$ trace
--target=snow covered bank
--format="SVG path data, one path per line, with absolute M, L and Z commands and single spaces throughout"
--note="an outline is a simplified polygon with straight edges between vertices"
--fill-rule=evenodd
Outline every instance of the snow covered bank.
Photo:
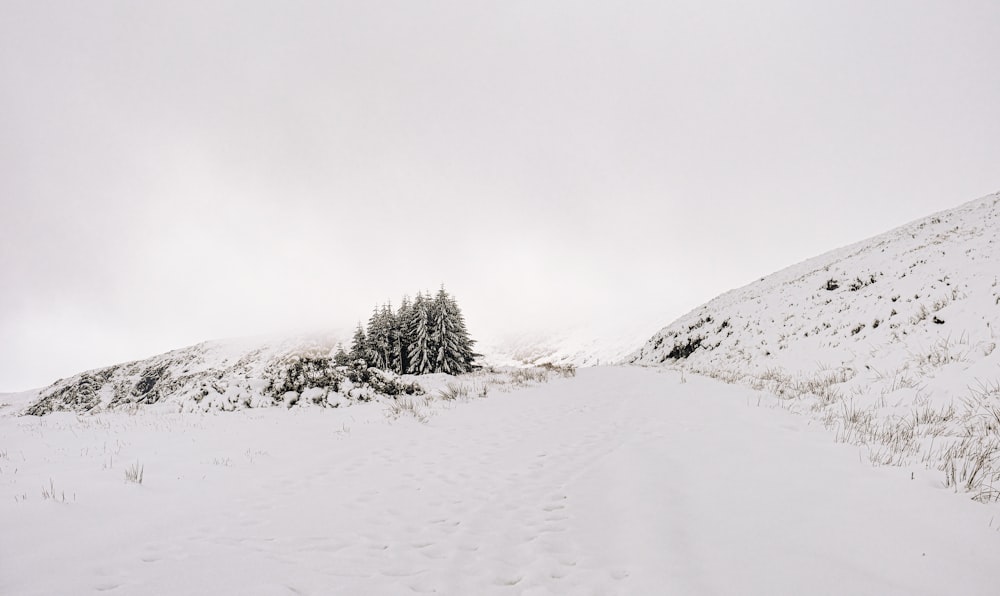
M 838 440 L 869 446 L 867 459 L 876 464 L 923 463 L 936 469 L 957 490 L 969 492 L 978 501 L 1000 500 L 1000 352 L 996 351 L 1000 321 L 1000 193 L 921 220 L 868 240 L 808 260 L 714 299 L 660 331 L 627 360 L 636 364 L 677 366 L 730 382 L 743 383 L 787 398 L 789 408 L 811 414 L 836 430 Z
M 581 370 L 576 377 L 442 407 L 422 424 L 407 416 L 390 419 L 376 406 L 341 409 L 254 409 L 222 414 L 128 413 L 0 417 L 0 594 L 38 594 L 558 594 L 995 594 L 1000 581 L 1000 535 L 992 518 L 1000 509 L 952 497 L 936 472 L 922 468 L 875 468 L 858 464 L 859 449 L 831 442 L 829 431 L 775 407 L 753 390 L 671 371 L 624 367 Z M 142 484 L 125 481 L 125 470 L 139 462 L 145 471 Z
M 500 388 L 562 369 L 572 370 L 577 359 L 594 364 L 581 347 L 575 353 L 579 358 L 537 358 L 546 369 L 540 372 L 527 361 L 514 357 L 512 352 L 491 352 L 491 357 L 482 359 L 483 369 L 459 379 L 444 374 L 398 375 L 380 369 L 338 365 L 336 355 L 339 343 L 336 336 L 318 334 L 277 338 L 251 338 L 209 341 L 148 358 L 84 372 L 59 380 L 44 388 L 13 394 L 0 394 L 0 413 L 21 413 L 41 415 L 62 411 L 94 414 L 111 410 L 152 409 L 169 412 L 229 411 L 274 406 L 335 408 L 387 397 L 406 396 L 437 391 L 449 383 L 467 384 L 475 391 L 487 390 L 486 385 Z M 619 346 L 612 352 L 619 359 L 626 351 Z

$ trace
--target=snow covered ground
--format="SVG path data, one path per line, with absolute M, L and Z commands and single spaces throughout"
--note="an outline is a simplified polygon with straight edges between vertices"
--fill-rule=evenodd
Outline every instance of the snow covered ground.
M 810 259 L 716 298 L 658 332 L 628 361 L 650 366 L 673 366 L 766 390 L 785 398 L 787 408 L 810 415 L 835 431 L 837 440 L 867 446 L 866 460 L 878 465 L 922 463 L 938 469 L 941 477 L 979 501 L 1000 501 L 1000 351 L 996 351 L 1000 322 L 1000 193 L 919 220 L 871 239 Z
M 0 414 L 0 594 L 635 594 L 990 594 L 1000 591 L 1000 505 L 955 498 L 936 472 L 920 465 L 876 468 L 864 463 L 860 448 L 834 442 L 831 431 L 776 406 L 785 403 L 746 387 L 663 369 L 604 366 L 517 391 L 455 401 L 427 400 L 425 424 L 406 414 L 391 418 L 377 402 L 339 409 L 274 408 L 183 414 L 151 410 L 23 417 Z M 139 462 L 144 482 L 125 482 L 126 469 Z

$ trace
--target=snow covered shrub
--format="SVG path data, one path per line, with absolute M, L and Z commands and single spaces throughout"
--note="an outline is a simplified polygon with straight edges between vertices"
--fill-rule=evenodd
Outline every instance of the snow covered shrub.
M 914 408 L 911 414 L 911 423 L 914 428 L 923 427 L 931 427 L 930 430 L 924 429 L 921 434 L 928 435 L 936 435 L 936 431 L 941 425 L 949 422 L 956 418 L 957 413 L 954 406 L 949 405 L 941 409 L 936 409 L 930 406 Z
M 851 369 L 842 367 L 835 370 L 821 372 L 812 377 L 800 380 L 795 383 L 794 389 L 798 396 L 804 396 L 811 395 L 819 399 L 814 408 L 820 408 L 842 400 L 842 395 L 836 386 L 847 382 L 855 376 L 855 372 Z
M 125 471 L 125 481 L 131 483 L 142 484 L 144 475 L 144 466 L 137 461 L 136 463 L 129 466 Z
M 403 415 L 410 415 L 419 422 L 424 423 L 428 422 L 430 415 L 428 408 L 429 404 L 428 398 L 426 397 L 419 401 L 414 398 L 407 398 L 397 399 L 390 401 L 386 413 L 388 417 L 395 420 L 399 418 Z
M 370 369 L 364 359 L 356 359 L 346 371 L 347 378 L 354 384 L 357 385 L 366 384 L 370 379 Z
M 945 366 L 952 363 L 961 362 L 968 362 L 969 349 L 959 347 L 967 344 L 967 340 L 961 340 L 956 342 L 947 337 L 942 338 L 924 353 L 920 353 L 912 355 L 913 361 L 917 368 L 924 372 Z
M 875 275 L 870 275 L 868 280 L 864 280 L 858 276 L 849 287 L 849 291 L 856 292 L 863 288 L 873 284 L 877 282 Z
M 738 370 L 732 369 L 710 370 L 693 370 L 693 372 L 709 376 L 727 384 L 736 384 L 744 382 L 746 375 Z
M 56 492 L 54 488 L 54 484 L 51 478 L 49 480 L 49 488 L 47 489 L 43 486 L 41 490 L 41 495 L 43 500 L 56 500 Z M 65 501 L 64 492 L 63 494 L 63 501 Z
M 688 331 L 689 333 L 696 330 L 701 328 L 705 325 L 714 322 L 714 318 L 710 315 L 699 319 L 693 324 L 688 327 Z
M 944 462 L 940 469 L 945 473 L 945 485 L 956 490 L 974 493 L 973 499 L 982 502 L 1000 501 L 1000 471 L 997 466 L 1000 461 L 1000 440 L 994 437 L 967 436 L 950 446 L 944 453 Z
M 424 393 L 423 388 L 419 385 L 413 382 L 404 382 L 392 373 L 375 368 L 369 369 L 368 382 L 369 386 L 377 393 L 388 396 L 411 395 L 420 395 Z
M 457 399 L 464 399 L 468 398 L 469 392 L 468 388 L 464 385 L 455 383 L 448 383 L 444 388 L 440 390 L 438 395 L 440 399 L 447 401 L 453 401 Z
M 299 396 L 302 401 L 316 405 L 321 405 L 327 401 L 329 393 L 328 389 L 316 387 L 311 387 L 304 390 Z
M 300 394 L 308 388 L 327 388 L 335 392 L 339 391 L 339 387 L 345 376 L 337 368 L 332 358 L 324 356 L 302 355 L 292 357 L 279 363 L 267 372 L 271 378 L 268 388 L 270 394 L 276 397 L 285 395 L 290 392 L 295 392 Z
M 536 367 L 532 368 L 523 368 L 513 370 L 510 374 L 510 382 L 516 386 L 521 386 L 533 383 L 540 383 L 548 381 L 548 372 L 543 368 Z
M 339 367 L 349 366 L 351 362 L 350 357 L 341 345 L 338 344 L 336 353 L 333 358 L 335 365 Z
M 702 346 L 703 337 L 691 337 L 685 342 L 676 343 L 670 351 L 664 356 L 663 360 L 678 360 L 687 358 Z
M 564 364 L 562 365 L 550 363 L 542 363 L 538 366 L 549 372 L 552 372 L 567 378 L 576 376 L 576 367 L 571 364 Z
M 110 367 L 101 370 L 83 373 L 73 382 L 56 387 L 59 381 L 53 384 L 54 390 L 45 394 L 43 398 L 26 410 L 26 415 L 41 416 L 56 411 L 91 411 L 98 407 L 100 403 L 99 391 L 114 374 L 116 367 Z

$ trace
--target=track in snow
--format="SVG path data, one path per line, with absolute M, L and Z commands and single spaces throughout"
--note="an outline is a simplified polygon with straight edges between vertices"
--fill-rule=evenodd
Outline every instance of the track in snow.
M 757 393 L 691 376 L 684 385 L 674 373 L 632 368 L 581 369 L 577 377 L 440 411 L 427 425 L 406 419 L 387 425 L 375 408 L 299 412 L 260 410 L 220 415 L 107 415 L 94 419 L 59 415 L 43 418 L 0 418 L 0 541 L 0 593 L 205 594 L 818 594 L 995 594 L 1000 581 L 1000 534 L 987 526 L 998 508 L 976 504 L 938 488 L 938 472 L 872 468 L 859 462 L 857 448 L 835 444 L 829 434 L 780 409 L 759 406 Z M 66 504 L 40 500 L 37 488 L 49 480 L 72 495 Z M 139 458 L 147 475 L 142 486 L 124 484 L 121 470 Z

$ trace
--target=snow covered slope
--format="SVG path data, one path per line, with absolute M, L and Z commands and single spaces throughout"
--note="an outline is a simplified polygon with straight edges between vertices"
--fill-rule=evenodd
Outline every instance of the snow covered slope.
M 366 400 L 372 396 L 371 388 L 358 386 L 337 371 L 332 359 L 337 343 L 334 336 L 316 335 L 275 340 L 251 339 L 206 342 L 145 359 L 80 373 L 39 390 L 32 404 L 23 410 L 27 414 L 40 415 L 56 411 L 96 412 L 103 410 L 154 406 L 174 411 L 210 410 L 214 409 L 227 410 L 283 404 L 336 406 L 351 400 Z
M 805 261 L 716 298 L 660 331 L 626 361 L 646 365 L 675 365 L 732 382 L 745 382 L 788 398 L 790 407 L 817 413 L 845 441 L 870 445 L 873 463 L 899 463 L 917 459 L 942 468 L 949 482 L 972 492 L 981 500 L 1000 499 L 1000 352 L 996 351 L 1000 308 L 1000 194 L 994 194 L 904 226 L 877 237 Z
M 304 336 L 210 341 L 140 360 L 88 371 L 55 382 L 46 388 L 15 394 L 0 394 L 0 414 L 4 409 L 36 415 L 58 411 L 95 412 L 103 410 L 153 406 L 178 411 L 230 410 L 278 405 L 316 405 L 332 407 L 370 399 L 380 393 L 404 390 L 417 379 L 407 377 L 403 383 L 394 385 L 395 376 L 386 375 L 360 383 L 345 376 L 332 360 L 339 338 L 331 333 Z M 615 341 L 598 340 L 594 335 L 580 331 L 553 335 L 528 335 L 489 344 L 479 349 L 485 354 L 478 362 L 484 366 L 519 367 L 544 364 L 588 366 L 620 360 L 641 340 L 638 334 L 625 334 Z M 441 385 L 440 379 L 430 381 L 429 386 Z
M 26 391 L 13 393 L 0 393 L 0 416 L 9 415 L 15 415 L 22 412 L 37 400 L 41 389 L 34 389 Z
M 337 366 L 333 358 L 338 346 L 338 337 L 331 333 L 281 338 L 253 338 L 209 341 L 148 358 L 84 372 L 57 381 L 47 387 L 19 393 L 0 394 L 0 415 L 42 415 L 62 411 L 96 414 L 103 411 L 148 409 L 181 412 L 220 410 L 224 411 L 273 406 L 305 406 L 336 407 L 370 401 L 379 397 L 438 391 L 451 383 L 464 386 L 472 392 L 534 382 L 560 368 L 532 369 L 530 361 L 517 357 L 513 351 L 493 351 L 480 362 L 489 369 L 456 378 L 445 374 L 399 376 L 372 368 L 362 372 L 352 367 Z M 535 359 L 558 367 L 572 365 L 577 359 L 592 363 L 599 359 L 579 348 L 571 353 L 578 358 L 554 357 Z M 613 353 L 619 358 L 626 352 L 619 346 Z
M 582 329 L 544 333 L 527 333 L 507 336 L 501 339 L 485 342 L 476 349 L 483 354 L 482 362 L 487 365 L 506 366 L 516 366 L 549 364 L 582 367 L 594 366 L 621 361 L 648 337 L 648 327 L 641 330 L 617 330 L 613 332 Z

